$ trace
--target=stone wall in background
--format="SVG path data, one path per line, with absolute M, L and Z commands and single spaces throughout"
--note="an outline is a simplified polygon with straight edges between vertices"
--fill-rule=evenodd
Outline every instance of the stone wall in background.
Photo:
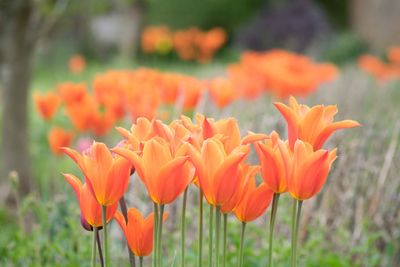
M 372 49 L 379 51 L 383 50 L 389 46 L 394 45 L 400 45 L 400 0 L 353 0 L 351 3 L 350 13 L 351 11 L 351 22 L 353 30 L 363 39 L 369 44 Z

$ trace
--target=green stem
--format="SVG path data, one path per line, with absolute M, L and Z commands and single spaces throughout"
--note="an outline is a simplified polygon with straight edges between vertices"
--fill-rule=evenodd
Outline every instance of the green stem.
M 158 267 L 162 267 L 162 233 L 163 221 L 164 209 L 164 205 L 162 204 L 160 204 L 160 213 L 158 227 L 158 242 L 157 240 L 158 246 Z
M 219 258 L 220 240 L 220 231 L 221 217 L 220 206 L 217 206 L 216 209 L 216 249 L 215 262 L 215 266 L 218 267 L 219 265 Z
M 299 230 L 300 220 L 302 205 L 303 201 L 301 200 L 299 200 L 298 203 L 297 214 L 295 230 L 295 242 L 294 240 L 295 248 L 295 252 L 294 256 L 295 260 L 295 266 L 297 266 L 297 254 L 298 238 Z
M 157 254 L 158 248 L 158 236 L 157 232 L 158 228 L 158 213 L 159 215 L 158 208 L 158 204 L 154 202 L 153 205 L 154 212 L 153 231 L 153 244 L 152 263 L 152 267 L 156 267 L 157 265 L 157 258 L 158 252 Z
M 98 230 L 96 234 L 97 245 L 99 254 L 100 262 L 101 267 L 104 267 L 104 262 L 102 249 L 101 244 L 99 230 Z
M 202 192 L 200 192 L 199 197 L 199 220 L 198 239 L 198 266 L 201 267 L 202 267 L 202 259 L 203 233 L 203 196 Z
M 243 259 L 244 249 L 243 251 L 244 245 L 244 240 L 245 232 L 246 222 L 242 222 L 241 231 L 240 246 L 238 258 L 238 267 L 242 267 L 243 265 Z
M 187 187 L 184 192 L 183 197 L 182 213 L 181 224 L 181 235 L 182 239 L 181 246 L 181 266 L 184 267 L 185 265 L 185 241 L 186 223 L 186 209 L 187 195 L 188 187 Z
M 209 223 L 209 267 L 212 267 L 213 265 L 213 230 L 213 207 L 214 206 L 210 205 Z
M 291 267 L 296 267 L 297 265 L 297 251 L 298 235 L 300 219 L 302 205 L 302 201 L 294 199 L 293 205 L 292 220 L 292 256 Z
M 108 248 L 107 231 L 107 227 L 106 214 L 107 208 L 106 206 L 102 206 L 102 215 L 103 233 L 103 244 L 104 262 L 104 266 L 107 267 L 108 265 Z
M 294 251 L 294 239 L 296 219 L 297 204 L 297 200 L 295 199 L 293 199 L 292 213 L 292 217 L 291 238 L 291 267 L 293 267 L 295 266 Z
M 139 257 L 139 267 L 143 267 L 143 257 Z
M 96 249 L 97 251 L 96 241 L 97 231 L 98 231 L 97 227 L 93 227 L 93 231 L 92 248 L 92 257 L 91 255 L 92 263 L 92 267 L 95 267 L 96 265 Z
M 223 267 L 227 266 L 226 265 L 226 256 L 227 240 L 227 218 L 228 214 L 223 214 Z
M 269 232 L 269 244 L 268 263 L 268 267 L 272 267 L 272 260 L 273 242 L 273 238 L 274 228 L 278 206 L 279 199 L 280 195 L 279 193 L 274 193 L 272 207 L 271 212 Z

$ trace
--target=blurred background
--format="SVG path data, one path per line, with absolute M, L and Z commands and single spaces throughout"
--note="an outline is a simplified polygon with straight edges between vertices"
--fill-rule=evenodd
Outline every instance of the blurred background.
M 400 139 L 400 53 L 392 48 L 400 46 L 400 0 L 234 0 L 168 0 L 98 0 L 84 1 L 62 0 L 0 0 L 0 104 L 1 108 L 0 245 L 0 266 L 77 266 L 90 257 L 90 234 L 83 234 L 79 222 L 79 208 L 73 193 L 60 173 L 78 171 L 68 159 L 58 153 L 49 136 L 54 127 L 65 129 L 76 128 L 70 111 L 59 111 L 54 117 L 45 119 L 35 96 L 61 90 L 60 83 L 85 84 L 88 91 L 97 91 L 94 81 L 111 70 L 133 70 L 143 69 L 166 73 L 178 73 L 197 80 L 209 80 L 227 76 L 226 68 L 241 61 L 243 53 L 254 51 L 261 53 L 278 48 L 304 55 L 316 62 L 335 64 L 339 74 L 300 99 L 303 104 L 338 104 L 340 118 L 357 119 L 364 127 L 335 135 L 328 146 L 339 148 L 339 156 L 324 191 L 305 206 L 301 236 L 300 266 L 400 266 L 400 156 L 398 143 Z M 156 117 L 171 120 L 182 112 L 190 116 L 198 111 L 217 118 L 232 116 L 238 118 L 242 130 L 268 133 L 276 129 L 284 136 L 286 124 L 272 105 L 282 96 L 269 93 L 250 100 L 238 98 L 226 105 L 219 105 L 215 97 L 225 93 L 222 85 L 216 92 L 202 98 L 190 109 L 181 111 L 176 103 L 157 107 Z M 135 116 L 112 121 L 105 132 L 71 130 L 75 137 L 66 144 L 76 148 L 94 139 L 114 145 L 121 139 L 113 128 L 117 126 L 129 127 Z M 266 243 L 259 237 L 265 235 L 265 217 L 250 226 L 245 266 L 264 266 L 266 262 Z M 277 266 L 285 266 L 290 250 L 290 219 L 286 208 L 280 208 L 278 216 L 278 239 L 275 246 L 281 250 L 275 257 Z M 142 185 L 135 177 L 130 190 L 128 204 L 149 211 Z M 127 262 L 126 247 L 117 228 L 111 231 L 121 243 L 113 247 L 115 261 Z M 233 267 L 239 236 L 238 224 L 232 219 L 230 223 L 232 246 L 228 251 Z M 188 266 L 194 266 L 196 257 L 196 236 L 188 236 L 188 247 L 193 248 L 188 256 Z M 168 239 L 171 244 L 178 244 L 179 236 L 177 232 Z M 178 227 L 172 218 L 167 223 L 172 230 Z M 178 246 L 167 254 L 172 262 Z M 176 213 L 177 203 L 170 208 L 172 214 Z M 282 204 L 289 206 L 287 198 Z M 196 228 L 195 221 L 188 224 Z

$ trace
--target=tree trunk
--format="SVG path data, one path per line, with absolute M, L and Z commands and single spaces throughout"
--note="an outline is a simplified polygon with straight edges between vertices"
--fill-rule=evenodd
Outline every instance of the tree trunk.
M 6 180 L 11 171 L 17 171 L 19 178 L 19 192 L 21 196 L 28 194 L 32 190 L 33 180 L 31 172 L 28 137 L 28 122 L 27 120 L 28 94 L 31 76 L 31 67 L 34 43 L 30 29 L 30 23 L 33 13 L 33 6 L 32 1 L 16 0 L 1 5 L 1 13 L 3 23 L 0 35 L 1 45 L 1 77 L 3 101 L 2 120 L 2 145 L 1 149 L 2 157 L 2 172 L 1 179 L 6 183 L 10 183 Z

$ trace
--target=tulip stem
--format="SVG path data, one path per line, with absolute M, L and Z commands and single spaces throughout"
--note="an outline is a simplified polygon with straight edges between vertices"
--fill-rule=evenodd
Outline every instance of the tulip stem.
M 104 267 L 104 261 L 102 249 L 101 244 L 99 230 L 98 230 L 96 234 L 97 245 L 99 254 L 100 261 L 101 267 Z
M 92 253 L 91 257 L 92 261 L 92 267 L 95 267 L 96 265 L 96 252 L 97 248 L 96 245 L 96 241 L 97 231 L 98 231 L 97 227 L 93 227 L 93 231 L 92 248 Z
M 213 230 L 213 205 L 210 205 L 209 223 L 209 267 L 212 267 L 213 265 Z
M 164 205 L 162 204 L 160 204 L 160 213 L 158 225 L 158 262 L 158 266 L 161 267 L 162 267 L 163 263 L 162 262 L 162 233 L 163 221 L 164 209 Z
M 158 247 L 158 217 L 159 213 L 158 208 L 158 204 L 154 202 L 153 204 L 154 212 L 153 231 L 153 248 L 152 263 L 152 267 L 156 267 L 157 265 Z
M 294 199 L 293 207 L 292 220 L 292 258 L 291 267 L 296 267 L 297 265 L 297 250 L 298 236 L 300 220 L 302 204 L 303 201 Z
M 128 212 L 126 202 L 124 198 L 124 196 L 122 196 L 119 201 L 119 206 L 120 204 L 121 211 L 125 219 L 126 223 L 128 223 Z M 135 256 L 129 248 L 128 246 L 129 259 L 130 265 L 132 267 L 136 267 Z
M 228 214 L 223 214 L 223 267 L 227 266 L 226 265 L 226 255 L 227 239 L 227 218 Z
M 143 267 L 143 257 L 139 257 L 139 267 Z
M 273 243 L 273 238 L 274 228 L 278 206 L 279 199 L 280 195 L 279 193 L 274 193 L 272 205 L 270 221 L 269 230 L 269 244 L 268 263 L 268 267 L 272 267 L 272 261 Z
M 104 266 L 107 267 L 108 265 L 108 250 L 107 233 L 107 227 L 106 214 L 107 208 L 106 206 L 102 206 L 102 215 L 103 233 L 103 240 L 104 258 Z
M 199 197 L 199 220 L 198 239 L 198 266 L 201 267 L 202 267 L 202 259 L 203 233 L 203 195 L 201 191 L 200 190 Z
M 238 267 L 242 267 L 243 265 L 243 259 L 244 249 L 243 251 L 244 245 L 244 240 L 245 232 L 246 222 L 242 222 L 241 231 L 240 245 L 238 259 Z
M 220 242 L 220 233 L 221 217 L 220 206 L 217 206 L 216 209 L 216 249 L 215 262 L 215 266 L 218 267 L 219 265 L 219 260 Z
M 186 209 L 187 195 L 188 187 L 187 187 L 184 192 L 183 197 L 182 213 L 181 224 L 181 265 L 183 267 L 185 266 L 185 241 L 186 223 Z

